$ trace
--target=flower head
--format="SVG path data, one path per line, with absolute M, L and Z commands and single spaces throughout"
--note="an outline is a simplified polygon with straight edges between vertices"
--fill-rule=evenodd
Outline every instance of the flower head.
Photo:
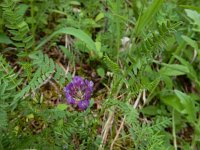
M 64 89 L 67 101 L 67 103 L 72 105 L 76 105 L 80 108 L 78 109 L 84 110 L 89 106 L 89 102 L 93 89 L 93 85 L 94 85 L 92 81 L 85 80 L 81 77 L 79 76 L 75 76 L 72 81 L 72 82 L 67 85 Z

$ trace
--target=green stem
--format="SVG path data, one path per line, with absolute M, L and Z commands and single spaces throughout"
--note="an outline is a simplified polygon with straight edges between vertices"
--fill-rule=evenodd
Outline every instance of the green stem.
M 18 90 L 20 90 L 19 86 L 17 84 L 13 79 L 14 78 L 10 77 L 10 80 L 14 83 Z M 8 74 L 8 72 L 2 63 L 1 64 L 1 65 L 4 71 Z
M 33 38 L 34 41 L 35 39 L 35 24 L 34 26 L 35 22 L 36 21 L 31 21 L 31 30 Z M 33 0 L 30 0 L 31 14 L 31 19 L 34 20 L 34 7 Z M 34 49 L 35 48 L 35 44 L 33 44 L 32 48 Z
M 192 142 L 191 149 L 194 150 L 196 145 L 196 141 L 198 138 L 198 136 L 196 132 L 199 132 L 197 130 L 199 129 L 195 129 L 198 128 L 199 128 L 200 124 L 200 118 L 199 116 L 197 124 L 195 124 L 195 128 L 194 138 L 193 137 Z
M 174 149 L 177 150 L 177 144 L 176 135 L 175 122 L 174 110 L 173 108 L 172 115 L 172 124 L 173 128 L 172 126 L 173 130 L 172 133 L 173 131 L 173 139 L 174 145 Z
M 185 48 L 186 44 L 185 40 L 184 42 L 183 40 L 180 45 L 178 47 L 174 53 L 176 55 L 178 55 L 181 51 L 182 50 Z M 169 64 L 172 64 L 175 59 L 174 54 L 169 61 Z
M 175 56 L 174 55 L 179 55 L 182 50 L 184 50 L 187 44 L 183 39 L 180 44 L 175 51 L 173 56 L 171 58 L 169 61 L 169 64 L 172 64 L 175 59 Z M 189 33 L 186 35 L 190 37 L 191 35 L 192 37 L 192 32 L 190 33 Z

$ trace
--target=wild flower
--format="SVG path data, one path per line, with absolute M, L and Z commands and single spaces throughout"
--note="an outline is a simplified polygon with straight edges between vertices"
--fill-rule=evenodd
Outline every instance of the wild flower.
M 64 88 L 66 99 L 68 104 L 75 106 L 79 106 L 77 107 L 81 110 L 86 110 L 89 105 L 94 83 L 91 81 L 86 80 L 88 79 L 83 79 L 83 78 L 79 76 L 75 76 L 71 82 Z

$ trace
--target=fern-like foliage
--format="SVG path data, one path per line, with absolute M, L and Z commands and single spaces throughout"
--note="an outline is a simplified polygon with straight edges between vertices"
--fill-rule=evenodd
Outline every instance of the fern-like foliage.
M 155 87 L 156 88 L 160 81 L 160 77 L 155 78 L 153 81 L 144 82 L 142 78 L 135 79 L 135 76 L 134 76 L 129 80 L 129 84 L 128 82 L 130 88 L 129 88 L 131 92 L 131 94 L 134 98 L 135 97 L 141 92 L 144 90 L 146 90 L 150 92 L 151 94 L 152 89 L 153 91 Z
M 150 31 L 150 36 L 146 38 L 146 39 L 142 41 L 135 47 L 134 46 L 131 52 L 134 52 L 135 55 L 135 52 L 141 56 L 149 56 L 153 57 L 153 55 L 158 54 L 165 48 L 166 43 L 166 39 L 172 36 L 176 32 L 175 28 L 181 23 L 171 24 L 170 21 L 167 21 L 167 23 L 162 23 L 161 25 L 157 25 L 157 30 L 153 32 Z M 132 54 L 131 56 L 133 56 Z
M 170 118 L 164 117 L 158 117 L 155 122 L 151 123 L 145 123 L 135 122 L 136 124 L 132 124 L 130 130 L 130 132 L 134 141 L 135 141 L 135 149 L 143 150 L 144 149 L 151 150 L 155 149 L 158 150 L 162 150 L 169 149 L 165 146 L 164 135 L 160 132 L 162 131 L 171 124 L 171 122 Z M 140 124 L 142 125 L 138 125 L 138 124 Z
M 7 113 L 5 109 L 7 108 L 5 106 L 1 106 L 0 109 L 0 120 L 1 118 L 0 127 L 0 131 L 1 133 L 3 129 L 5 129 L 8 124 Z
M 62 84 L 65 83 L 65 79 L 67 75 L 65 71 L 57 64 L 50 58 L 46 55 L 45 55 L 40 51 L 30 55 L 30 57 L 33 61 L 32 62 L 33 67 L 37 69 L 36 70 L 33 74 L 33 76 L 32 78 L 26 86 L 15 96 L 15 100 L 17 101 L 18 99 L 23 97 L 27 95 L 30 91 L 34 91 L 41 87 L 42 85 L 46 84 L 49 80 L 53 79 L 59 83 L 60 85 L 64 85 Z
M 158 132 L 161 131 L 171 125 L 171 118 L 166 117 L 162 116 L 157 116 L 155 119 L 154 123 L 152 124 L 152 128 L 153 130 Z
M 113 78 L 114 78 L 112 83 L 111 90 L 112 93 L 119 91 L 123 92 L 125 90 L 131 92 L 131 94 L 134 98 L 135 97 L 141 92 L 144 90 L 146 90 L 150 92 L 156 88 L 160 81 L 160 77 L 154 77 L 153 80 L 148 79 L 148 75 L 144 78 L 145 74 L 146 74 L 150 74 L 145 71 L 145 66 L 146 66 L 143 61 L 146 61 L 144 60 L 138 60 L 138 62 L 131 63 L 131 65 L 128 65 L 128 62 L 126 62 L 125 67 L 120 69 L 119 65 L 113 61 L 107 56 L 105 56 L 103 60 L 109 70 L 114 74 Z M 125 86 L 126 88 L 121 89 L 121 87 L 123 87 Z
M 171 122 L 170 118 L 164 117 L 157 117 L 155 121 L 151 123 L 144 123 L 139 121 L 139 115 L 136 109 L 132 108 L 134 107 L 127 103 L 126 103 L 113 99 L 108 99 L 104 106 L 109 107 L 114 106 L 118 109 L 117 114 L 118 118 L 121 115 L 126 117 L 126 126 L 128 127 L 128 131 L 130 134 L 133 141 L 132 149 L 142 150 L 151 149 L 151 150 L 156 149 L 156 150 L 160 149 L 162 150 L 166 149 L 165 145 L 163 144 L 164 142 L 164 135 L 160 134 L 160 131 L 162 131 L 171 124 Z
M 20 88 L 18 86 L 21 84 L 22 80 L 17 78 L 18 76 L 18 74 L 16 74 L 9 64 L 3 57 L 4 56 L 0 55 L 0 84 L 1 82 L 0 86 L 0 90 L 1 102 L 5 102 L 5 100 L 9 100 L 10 98 L 10 101 L 13 97 L 13 95 L 9 93 L 16 93 L 16 88 Z
M 135 44 L 129 52 L 123 52 L 128 54 L 127 55 L 126 60 L 122 58 L 124 66 L 123 79 L 124 83 L 126 84 L 128 88 L 131 92 L 134 97 L 144 90 L 148 90 L 151 94 L 151 91 L 155 88 L 156 88 L 160 81 L 160 77 L 159 76 L 157 77 L 153 75 L 151 75 L 151 71 L 146 69 L 149 67 L 150 68 L 154 56 L 158 55 L 162 52 L 165 47 L 166 43 L 166 39 L 172 36 L 176 32 L 175 28 L 180 24 L 171 24 L 169 21 L 165 24 L 158 25 L 157 30 L 153 32 L 151 31 L 149 35 L 146 39 L 142 40 L 138 43 Z M 112 69 L 114 73 L 118 74 L 116 64 L 114 66 L 112 61 L 111 60 L 107 61 L 108 57 L 106 62 L 107 66 L 109 66 L 110 70 Z
M 18 76 L 14 71 L 3 57 L 4 56 L 0 55 L 0 84 L 1 82 L 0 87 L 0 91 L 1 101 L 4 102 L 4 101 L 13 97 L 14 96 L 9 94 L 13 92 L 14 90 L 15 92 L 16 87 L 20 84 L 21 80 L 18 80 L 17 82 L 17 76 Z
M 6 60 L 6 58 L 5 60 L 1 54 L 0 56 L 0 121 L 1 119 L 0 126 L 0 130 L 5 129 L 5 128 L 7 125 L 7 111 L 10 102 L 12 102 L 13 98 L 16 93 L 16 88 L 20 85 L 22 80 L 18 79 L 18 74 L 16 74 L 9 64 Z
M 137 110 L 133 108 L 134 107 L 130 105 L 130 104 L 122 102 L 123 101 L 119 101 L 115 99 L 108 99 L 106 103 L 103 104 L 107 107 L 115 106 L 120 110 L 122 114 L 126 116 L 126 121 L 131 124 L 133 124 L 137 121 L 138 117 L 138 113 Z
M 88 146 L 95 148 L 95 141 L 90 140 L 96 138 L 91 136 L 92 129 L 90 129 L 92 126 L 97 124 L 97 122 L 93 122 L 94 118 L 89 111 L 82 112 L 78 112 L 74 111 L 74 112 L 67 111 L 62 109 L 62 110 L 57 107 L 50 109 L 38 109 L 32 105 L 32 108 L 37 109 L 38 112 L 32 111 L 28 108 L 26 108 L 26 111 L 30 111 L 34 114 L 34 119 L 27 120 L 25 123 L 27 127 L 33 123 L 31 122 L 38 120 L 37 124 L 35 126 L 31 126 L 31 132 L 29 129 L 25 130 L 24 128 L 23 132 L 19 132 L 15 134 L 5 134 L 2 139 L 2 144 L 4 148 L 8 149 L 24 149 L 28 148 L 45 149 L 74 149 L 78 146 L 74 142 L 74 138 L 84 144 L 82 146 L 80 144 L 78 149 L 87 149 Z M 41 129 L 36 126 L 42 123 L 44 124 L 44 128 Z M 15 121 L 20 128 L 24 122 L 19 122 Z M 42 132 L 36 133 L 31 133 L 35 131 L 42 130 Z M 26 101 L 24 107 L 27 107 L 28 103 Z M 89 123 L 85 122 L 86 117 Z M 95 135 L 97 134 L 92 133 Z
M 55 81 L 56 81 L 61 85 L 63 85 L 65 82 L 65 78 L 67 74 L 66 73 L 63 68 L 62 68 L 56 63 L 55 63 L 53 59 L 48 57 L 48 55 L 44 54 L 40 51 L 38 52 L 34 53 L 36 54 L 31 54 L 30 57 L 31 58 L 33 59 L 33 64 L 37 69 L 38 67 L 37 72 L 39 69 L 41 73 L 47 77 L 48 76 L 53 73 L 54 73 L 52 77 Z M 39 78 L 38 81 L 40 80 Z
M 106 55 L 105 57 L 104 55 L 103 61 L 106 65 L 109 70 L 116 74 L 120 74 L 121 72 L 119 65 L 113 61 Z
M 15 46 L 20 48 L 21 47 L 28 49 L 33 45 L 34 41 L 34 40 L 33 36 L 29 34 L 30 29 L 24 18 L 24 15 L 29 5 L 21 4 L 16 5 L 17 2 L 16 2 L 12 0 L 4 0 L 2 4 L 1 2 L 1 6 L 3 10 L 3 14 L 2 16 L 4 20 L 6 28 L 7 28 L 9 32 L 12 36 L 11 38 L 14 42 Z

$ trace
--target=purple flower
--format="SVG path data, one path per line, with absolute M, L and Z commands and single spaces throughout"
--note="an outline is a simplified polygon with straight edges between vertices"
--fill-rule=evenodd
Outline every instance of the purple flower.
M 93 87 L 94 83 L 85 79 L 85 81 L 82 77 L 78 76 L 75 76 L 72 81 L 72 82 L 67 85 L 64 89 L 66 98 L 67 99 L 67 103 L 72 105 L 76 105 L 80 108 L 78 109 L 85 110 L 89 106 L 89 102 L 93 89 Z

